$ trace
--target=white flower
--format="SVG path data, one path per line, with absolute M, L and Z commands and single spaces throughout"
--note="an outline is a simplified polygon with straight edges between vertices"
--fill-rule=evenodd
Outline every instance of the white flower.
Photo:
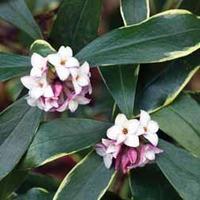
M 41 96 L 48 97 L 53 97 L 54 95 L 53 91 L 51 87 L 48 83 L 46 79 L 46 76 L 38 77 L 29 76 L 25 76 L 21 78 L 22 85 L 23 84 L 28 90 L 29 88 L 29 96 L 33 98 L 33 99 L 37 99 L 41 97 Z
M 112 127 L 107 130 L 107 137 L 113 140 L 117 140 L 117 144 L 123 143 L 128 146 L 133 147 L 138 147 L 139 145 L 139 135 L 137 132 L 139 124 L 139 121 L 135 119 L 128 120 L 124 114 L 118 114 L 115 120 L 115 123 Z
M 36 53 L 33 53 L 32 57 L 31 55 L 31 60 L 32 68 L 30 74 L 32 76 L 40 77 L 47 69 L 47 58 L 45 58 L 40 55 Z
M 142 110 L 141 109 L 140 118 L 140 125 L 138 130 L 138 134 L 142 135 L 150 142 L 155 146 L 157 146 L 158 142 L 158 138 L 157 134 L 156 134 L 159 129 L 158 123 L 152 120 L 151 119 L 150 115 L 146 112 Z
M 82 66 L 76 69 L 71 70 L 72 80 L 76 94 L 79 94 L 81 92 L 82 88 L 82 87 L 87 86 L 90 84 L 90 68 L 88 63 L 86 61 Z
M 61 46 L 58 52 L 53 54 L 48 55 L 48 62 L 54 66 L 58 76 L 63 82 L 65 80 L 69 77 L 70 73 L 70 68 L 79 67 L 79 61 L 75 58 L 73 56 L 72 48 L 68 47 Z

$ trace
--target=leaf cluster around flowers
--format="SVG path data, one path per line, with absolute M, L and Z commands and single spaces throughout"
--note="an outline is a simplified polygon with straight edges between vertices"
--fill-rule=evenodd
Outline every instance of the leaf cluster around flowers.
M 199 54 L 200 42 L 200 34 L 199 2 L 195 0 L 177 2 L 177 1 L 120 0 L 120 21 L 108 25 L 109 31 L 102 29 L 106 12 L 100 0 L 64 0 L 60 1 L 52 0 L 53 4 L 49 5 L 50 12 L 46 14 L 43 9 L 44 1 L 34 0 L 9 0 L 0 2 L 0 18 L 19 29 L 19 40 L 22 45 L 16 44 L 9 40 L 6 44 L 2 43 L 0 47 L 7 52 L 13 49 L 18 52 L 29 52 L 27 56 L 0 52 L 0 81 L 13 85 L 12 96 L 14 102 L 0 113 L 0 199 L 32 200 L 37 199 L 69 200 L 74 199 L 78 200 L 147 199 L 171 199 L 198 200 L 200 195 L 200 103 L 199 91 L 189 91 L 184 88 L 200 69 L 200 58 Z M 69 172 L 62 181 L 58 181 L 54 178 L 35 173 L 43 167 L 62 157 L 67 155 L 78 162 Z M 99 73 L 107 89 L 100 93 Z M 9 37 L 10 32 L 3 32 L 2 42 Z M 104 31 L 108 33 L 98 37 L 97 34 Z M 34 19 L 33 15 L 42 12 L 39 16 Z M 114 125 L 109 118 L 115 119 Z M 89 104 L 91 98 L 95 100 Z

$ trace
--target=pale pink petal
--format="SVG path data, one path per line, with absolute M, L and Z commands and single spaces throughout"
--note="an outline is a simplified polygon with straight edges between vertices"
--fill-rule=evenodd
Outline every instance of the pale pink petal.
M 159 126 L 158 123 L 152 120 L 150 120 L 147 127 L 147 132 L 154 133 L 155 133 L 159 130 Z
M 78 104 L 85 105 L 89 103 L 90 103 L 90 99 L 87 98 L 83 96 L 78 96 L 75 98 L 78 103 Z
M 119 126 L 123 126 L 126 121 L 127 123 L 127 119 L 125 115 L 123 114 L 118 114 L 115 120 L 115 124 Z
M 70 73 L 68 69 L 63 66 L 57 66 L 55 67 L 56 71 L 56 72 L 60 80 L 64 81 L 65 80 L 68 78 Z
M 102 144 L 96 144 L 95 147 L 96 153 L 101 156 L 105 156 L 106 154 L 106 149 L 104 145 Z
M 158 134 L 152 133 L 148 133 L 150 134 L 144 134 L 144 136 L 149 142 L 155 146 L 157 146 L 158 142 L 158 138 L 159 139 L 157 135 Z
M 108 154 L 103 157 L 104 163 L 107 169 L 108 168 L 109 169 L 110 168 L 112 164 L 112 160 L 113 158 L 111 154 Z
M 44 95 L 43 93 L 44 97 L 53 97 L 54 95 L 53 91 L 51 87 L 52 86 L 47 86 L 44 91 Z
M 65 63 L 65 67 L 69 68 L 72 67 L 79 67 L 79 62 L 76 58 L 72 57 L 68 58 L 67 57 L 67 62 Z
M 31 89 L 29 92 L 30 96 L 33 98 L 37 99 L 43 95 L 43 89 L 38 87 L 38 88 Z
M 117 140 L 116 144 L 120 144 L 124 142 L 126 140 L 127 136 L 125 134 L 121 133 L 120 133 L 117 138 Z
M 56 111 L 61 112 L 65 111 L 67 109 L 69 102 L 69 101 L 66 100 L 60 107 L 56 109 Z
M 59 56 L 60 54 L 61 59 L 65 59 L 69 57 L 72 57 L 73 55 L 72 49 L 71 48 L 67 46 L 68 47 L 61 46 L 58 51 Z
M 33 53 L 32 57 L 31 55 L 31 63 L 33 67 L 31 70 L 31 71 L 30 75 L 33 76 L 41 76 L 45 69 L 46 71 L 47 67 L 47 59 L 36 53 Z
M 37 99 L 31 98 L 29 95 L 26 99 L 28 104 L 29 105 L 33 107 L 35 107 L 37 104 Z
M 83 86 L 87 86 L 90 82 L 89 78 L 86 76 L 79 76 L 77 80 L 78 84 L 83 87 Z
M 56 67 L 56 66 L 60 66 L 61 60 L 60 56 L 56 53 L 52 54 L 51 54 L 47 56 L 48 62 Z
M 117 140 L 119 134 L 121 134 L 121 130 L 122 131 L 120 127 L 119 126 L 115 126 L 115 125 L 111 127 L 107 130 L 107 137 L 113 140 Z
M 139 125 L 138 129 L 136 133 L 136 135 L 140 136 L 141 135 L 145 134 L 145 131 L 143 126 Z
M 75 112 L 78 107 L 78 103 L 77 102 L 72 100 L 71 102 L 70 100 L 68 107 L 69 105 L 69 109 L 71 112 Z
M 80 86 L 76 80 L 73 80 L 72 82 L 74 87 L 75 93 L 75 94 L 79 94 L 82 90 L 82 87 Z
M 133 120 L 128 120 L 127 123 L 126 121 L 124 126 L 127 127 L 129 135 L 130 134 L 136 134 L 137 131 L 139 126 L 139 121 L 136 119 L 131 119 Z
M 130 147 L 138 147 L 139 145 L 139 137 L 133 134 L 129 134 L 124 142 L 124 144 Z
M 155 155 L 154 151 L 147 151 L 146 154 L 146 158 L 151 161 L 154 160 L 155 160 Z
M 151 119 L 149 114 L 145 111 L 141 110 L 140 113 L 140 122 L 142 126 L 146 127 L 148 124 L 148 123 L 150 120 Z
M 89 74 L 90 70 L 90 67 L 88 63 L 86 62 L 84 62 L 82 66 L 79 68 L 81 72 L 81 73 L 85 74 Z
M 24 86 L 28 89 L 30 90 L 31 89 L 38 86 L 38 84 L 35 78 L 30 76 L 25 76 L 21 78 L 21 81 Z

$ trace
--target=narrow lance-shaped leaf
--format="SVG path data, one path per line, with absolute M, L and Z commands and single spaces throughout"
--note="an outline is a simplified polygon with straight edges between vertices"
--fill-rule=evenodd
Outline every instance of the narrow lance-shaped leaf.
M 27 174 L 27 171 L 20 170 L 16 169 L 14 169 L 11 173 L 2 180 L 1 179 L 0 186 L 0 199 L 4 200 L 5 199 L 7 200 L 9 196 L 19 188 L 24 180 Z
M 125 25 L 129 25 L 139 23 L 144 20 L 148 18 L 150 14 L 149 5 L 149 0 L 121 0 L 121 4 L 120 9 L 123 20 Z
M 0 18 L 12 24 L 25 32 L 34 39 L 42 38 L 41 32 L 32 15 L 24 1 L 24 0 L 4 0 L 0 2 Z
M 18 200 L 52 200 L 53 194 L 42 188 L 33 188 L 31 189 L 26 193 L 22 195 L 20 195 L 15 199 Z
M 152 78 L 152 80 L 146 84 L 143 88 L 143 89 L 140 88 L 137 93 L 136 99 L 135 112 L 137 113 L 141 109 L 152 111 L 157 110 L 169 104 L 174 101 L 174 100 L 180 93 L 187 84 L 191 79 L 195 73 L 199 70 L 200 66 L 200 56 L 199 52 L 195 53 L 185 58 L 182 58 L 175 61 L 172 61 L 166 68 L 166 69 L 159 74 Z
M 110 170 L 105 167 L 101 157 L 99 156 L 94 152 L 92 152 L 87 156 L 71 170 L 71 171 L 65 178 L 61 184 L 53 199 L 54 200 L 62 200 L 66 197 L 69 199 L 77 200 L 81 200 L 85 199 L 90 200 L 97 200 L 101 199 L 101 198 L 106 191 L 110 184 L 115 174 L 113 169 L 110 169 Z
M 45 57 L 49 55 L 50 54 L 55 53 L 56 51 L 49 43 L 44 40 L 37 40 L 34 42 L 33 43 L 30 48 L 30 51 L 33 53 L 37 53 Z
M 129 117 L 131 117 L 133 113 L 135 94 L 137 82 L 139 70 L 139 66 L 130 66 L 126 65 L 128 66 L 119 66 L 101 67 L 100 69 L 103 80 L 114 99 L 120 110 Z
M 77 56 L 80 60 L 86 60 L 95 66 L 96 65 L 106 65 L 125 64 L 146 63 L 161 62 L 174 59 L 185 56 L 191 53 L 196 50 L 200 47 L 200 39 L 199 35 L 200 25 L 200 18 L 194 15 L 187 11 L 181 10 L 171 10 L 159 14 L 152 17 L 148 20 L 144 22 L 139 24 L 118 29 L 111 32 L 97 39 L 92 42 L 78 53 Z
M 164 151 L 163 153 L 158 156 L 157 163 L 161 170 L 172 185 L 177 191 L 181 197 L 185 200 L 197 200 L 199 199 L 200 189 L 200 159 L 194 157 L 190 154 L 184 150 L 177 147 L 169 143 L 162 140 L 160 142 L 160 146 Z
M 182 200 L 159 169 L 155 164 L 151 164 L 144 167 L 132 170 L 130 174 L 130 185 L 132 193 L 133 199 L 142 200 L 148 200 L 146 199 L 153 200 L 169 200 L 169 195 L 171 200 Z
M 116 66 L 104 67 L 100 67 L 100 71 L 105 84 L 113 97 L 120 110 L 129 117 L 133 114 L 133 111 L 135 99 L 135 95 L 138 77 L 139 71 L 139 65 L 127 65 L 123 66 Z M 149 10 L 147 1 L 129 0 L 127 1 L 122 1 L 121 10 L 121 11 L 125 25 L 128 25 L 136 23 L 146 19 L 149 15 Z M 138 19 L 137 15 L 138 14 L 134 12 L 138 11 L 139 9 L 141 14 Z M 138 5 L 138 7 L 134 7 L 137 6 L 134 4 L 141 4 L 142 1 L 142 7 Z M 134 13 L 133 15 L 132 16 L 132 11 Z
M 0 136 L 1 134 L 0 141 L 0 180 L 6 176 L 9 172 L 13 170 L 20 160 L 30 144 L 35 134 L 40 122 L 41 112 L 39 109 L 29 107 L 24 99 L 22 99 L 12 105 L 7 109 L 0 114 Z
M 177 141 L 177 142 L 197 156 L 200 157 L 200 120 L 199 122 L 200 116 L 200 105 L 189 95 L 181 95 L 174 103 L 165 108 L 164 108 L 157 112 L 152 115 L 153 119 L 154 119 L 159 123 L 160 129 Z
M 30 57 L 17 55 L 14 54 L 0 53 L 0 81 L 5 81 L 18 76 L 21 76 L 27 73 L 30 69 Z
M 65 119 L 57 119 L 47 123 L 42 124 L 37 133 L 28 151 L 23 164 L 23 168 L 28 168 L 40 165 L 51 160 L 55 159 L 64 154 L 67 155 L 94 145 L 100 141 L 103 136 L 104 138 L 106 131 L 111 125 L 110 123 L 86 119 L 70 118 Z
M 58 12 L 58 14 L 51 33 L 50 38 L 53 43 L 56 47 L 63 45 L 67 45 L 71 46 L 73 50 L 77 51 L 84 47 L 86 44 L 96 38 L 98 29 L 100 16 L 101 6 L 101 0 L 67 0 L 63 1 Z

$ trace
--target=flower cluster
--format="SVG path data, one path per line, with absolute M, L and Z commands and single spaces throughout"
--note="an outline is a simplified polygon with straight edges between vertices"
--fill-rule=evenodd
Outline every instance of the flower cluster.
M 25 76 L 20 79 L 23 84 L 29 91 L 27 99 L 27 103 L 31 106 L 36 106 L 45 111 L 55 111 L 62 112 L 68 109 L 72 112 L 76 110 L 79 104 L 87 104 L 91 101 L 85 96 L 89 93 L 90 95 L 92 91 L 90 80 L 90 68 L 88 63 L 86 62 L 81 65 L 77 59 L 73 57 L 73 53 L 71 48 L 62 46 L 57 53 L 50 54 L 46 57 L 42 57 L 40 54 L 34 53 L 31 58 L 32 70 L 31 68 L 30 76 Z
M 139 120 L 135 119 L 128 120 L 124 114 L 118 114 L 115 120 L 115 124 L 107 130 L 107 137 L 110 139 L 102 139 L 102 143 L 96 144 L 95 148 L 98 155 L 102 156 L 106 167 L 110 168 L 114 160 L 116 170 L 120 170 L 124 173 L 127 173 L 131 168 L 141 167 L 154 160 L 155 160 L 155 155 L 163 151 L 157 147 L 158 143 L 158 139 L 157 132 L 159 129 L 157 122 L 153 121 L 148 113 L 142 110 L 141 111 Z

